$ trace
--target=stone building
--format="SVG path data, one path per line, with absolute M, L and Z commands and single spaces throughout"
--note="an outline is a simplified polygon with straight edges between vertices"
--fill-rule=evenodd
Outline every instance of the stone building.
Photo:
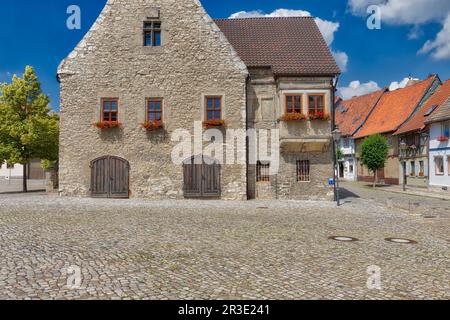
M 119 198 L 140 197 L 155 199 L 212 198 L 243 200 L 256 198 L 305 199 L 332 199 L 332 190 L 328 185 L 329 178 L 333 176 L 333 162 L 331 138 L 334 92 L 333 80 L 340 72 L 313 18 L 285 18 L 212 20 L 197 0 L 109 0 L 96 22 L 76 48 L 61 64 L 58 71 L 61 89 L 60 190 L 63 195 Z M 259 133 L 259 129 L 268 129 L 268 144 L 279 148 L 271 148 L 270 157 L 261 157 L 260 147 L 265 141 Z M 218 154 L 218 146 L 227 151 L 226 156 Z

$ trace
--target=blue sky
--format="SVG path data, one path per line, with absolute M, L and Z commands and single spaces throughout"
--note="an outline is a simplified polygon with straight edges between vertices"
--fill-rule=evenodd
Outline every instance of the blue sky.
M 213 18 L 225 18 L 235 13 L 245 11 L 241 15 L 269 14 L 279 9 L 288 9 L 282 14 L 297 14 L 302 10 L 303 15 L 308 13 L 321 19 L 328 35 L 334 39 L 330 45 L 333 51 L 344 53 L 348 58 L 346 69 L 340 79 L 340 85 L 345 88 L 352 81 L 359 81 L 360 85 L 354 82 L 349 91 L 359 94 L 375 89 L 375 85 L 381 87 L 390 85 L 394 81 L 400 81 L 409 75 L 422 79 L 431 73 L 438 73 L 443 81 L 450 78 L 450 50 L 448 46 L 450 39 L 450 0 L 409 0 L 407 9 L 400 7 L 407 0 L 329 0 L 325 1 L 309 0 L 229 0 L 225 1 L 211 0 L 202 0 L 203 5 Z M 9 81 L 13 73 L 21 74 L 27 64 L 35 67 L 45 93 L 50 95 L 52 108 L 58 111 L 59 105 L 58 84 L 56 80 L 56 69 L 61 60 L 65 58 L 81 39 L 93 23 L 107 0 L 52 0 L 30 1 L 3 0 L 0 15 L 0 82 Z M 372 3 L 380 3 L 382 11 L 382 30 L 369 30 L 366 26 L 366 17 L 365 8 Z M 67 8 L 71 4 L 79 5 L 82 13 L 82 30 L 70 30 L 66 28 Z M 423 15 L 425 2 L 430 9 Z M 428 45 L 418 54 L 428 40 Z

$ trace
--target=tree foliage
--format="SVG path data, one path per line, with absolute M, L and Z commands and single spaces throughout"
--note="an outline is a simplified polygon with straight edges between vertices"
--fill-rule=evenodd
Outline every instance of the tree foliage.
M 344 160 L 345 156 L 344 150 L 342 148 L 338 148 L 337 153 L 337 157 L 339 161 Z
M 11 83 L 0 83 L 0 163 L 5 161 L 11 164 L 19 163 L 23 165 L 36 158 L 49 161 L 56 161 L 58 156 L 59 118 L 57 114 L 51 112 L 49 106 L 50 101 L 48 96 L 42 93 L 41 85 L 32 67 L 27 66 L 23 77 L 13 76 Z
M 386 138 L 379 134 L 367 137 L 363 142 L 361 146 L 361 161 L 368 169 L 374 173 L 374 186 L 376 182 L 376 175 L 378 170 L 384 168 L 388 155 L 388 144 Z

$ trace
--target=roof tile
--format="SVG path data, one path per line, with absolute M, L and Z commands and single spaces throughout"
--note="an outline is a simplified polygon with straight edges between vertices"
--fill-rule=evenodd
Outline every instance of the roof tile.
M 438 88 L 435 92 L 423 105 L 414 115 L 410 120 L 409 120 L 395 133 L 396 135 L 405 133 L 424 129 L 426 125 L 425 122 L 429 119 L 431 119 L 431 116 L 425 116 L 430 109 L 434 106 L 441 106 L 450 96 L 450 78 L 443 85 Z M 438 108 L 436 108 L 431 115 L 433 116 L 438 114 Z
M 314 19 L 310 17 L 276 17 L 272 18 L 219 19 L 215 21 L 228 40 L 248 67 L 271 67 L 275 75 L 338 75 L 340 71 Z
M 344 101 L 340 103 L 340 107 L 336 108 L 335 115 L 336 122 L 343 136 L 350 136 L 354 134 L 358 128 L 362 125 L 381 97 L 385 91 L 385 89 L 361 96 L 355 97 L 351 99 Z
M 430 87 L 436 76 L 434 75 L 426 79 L 404 88 L 385 93 L 380 100 L 377 106 L 369 117 L 364 125 L 359 132 L 356 133 L 355 138 L 361 138 L 378 133 L 385 133 L 395 131 L 407 120 L 414 111 L 421 100 Z

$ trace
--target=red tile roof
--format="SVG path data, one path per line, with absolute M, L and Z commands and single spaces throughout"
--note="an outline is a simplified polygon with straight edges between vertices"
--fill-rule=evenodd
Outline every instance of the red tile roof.
M 450 96 L 443 104 L 439 106 L 439 107 L 431 116 L 426 122 L 426 124 L 450 120 Z
M 275 18 L 220 19 L 215 21 L 218 26 L 248 67 L 271 67 L 275 75 L 328 75 L 333 76 L 341 73 L 314 19 L 310 17 L 277 17 Z
M 336 109 L 335 114 L 335 120 L 343 136 L 352 136 L 364 122 L 367 118 L 383 94 L 387 90 L 383 89 L 369 94 L 357 97 L 344 101 L 343 100 Z
M 411 115 L 417 107 L 420 101 L 421 101 L 433 82 L 437 78 L 434 74 L 425 80 L 416 83 L 410 86 L 390 92 L 385 93 L 380 100 L 377 106 L 371 114 L 359 132 L 356 133 L 355 138 L 361 138 L 378 133 L 386 133 L 396 131 Z
M 434 93 L 413 116 L 410 120 L 409 120 L 396 131 L 396 135 L 405 133 L 424 129 L 426 125 L 425 121 L 429 119 L 431 115 L 437 114 L 438 109 L 436 108 L 429 116 L 425 116 L 430 110 L 434 106 L 441 106 L 450 96 L 450 78 L 441 86 Z

